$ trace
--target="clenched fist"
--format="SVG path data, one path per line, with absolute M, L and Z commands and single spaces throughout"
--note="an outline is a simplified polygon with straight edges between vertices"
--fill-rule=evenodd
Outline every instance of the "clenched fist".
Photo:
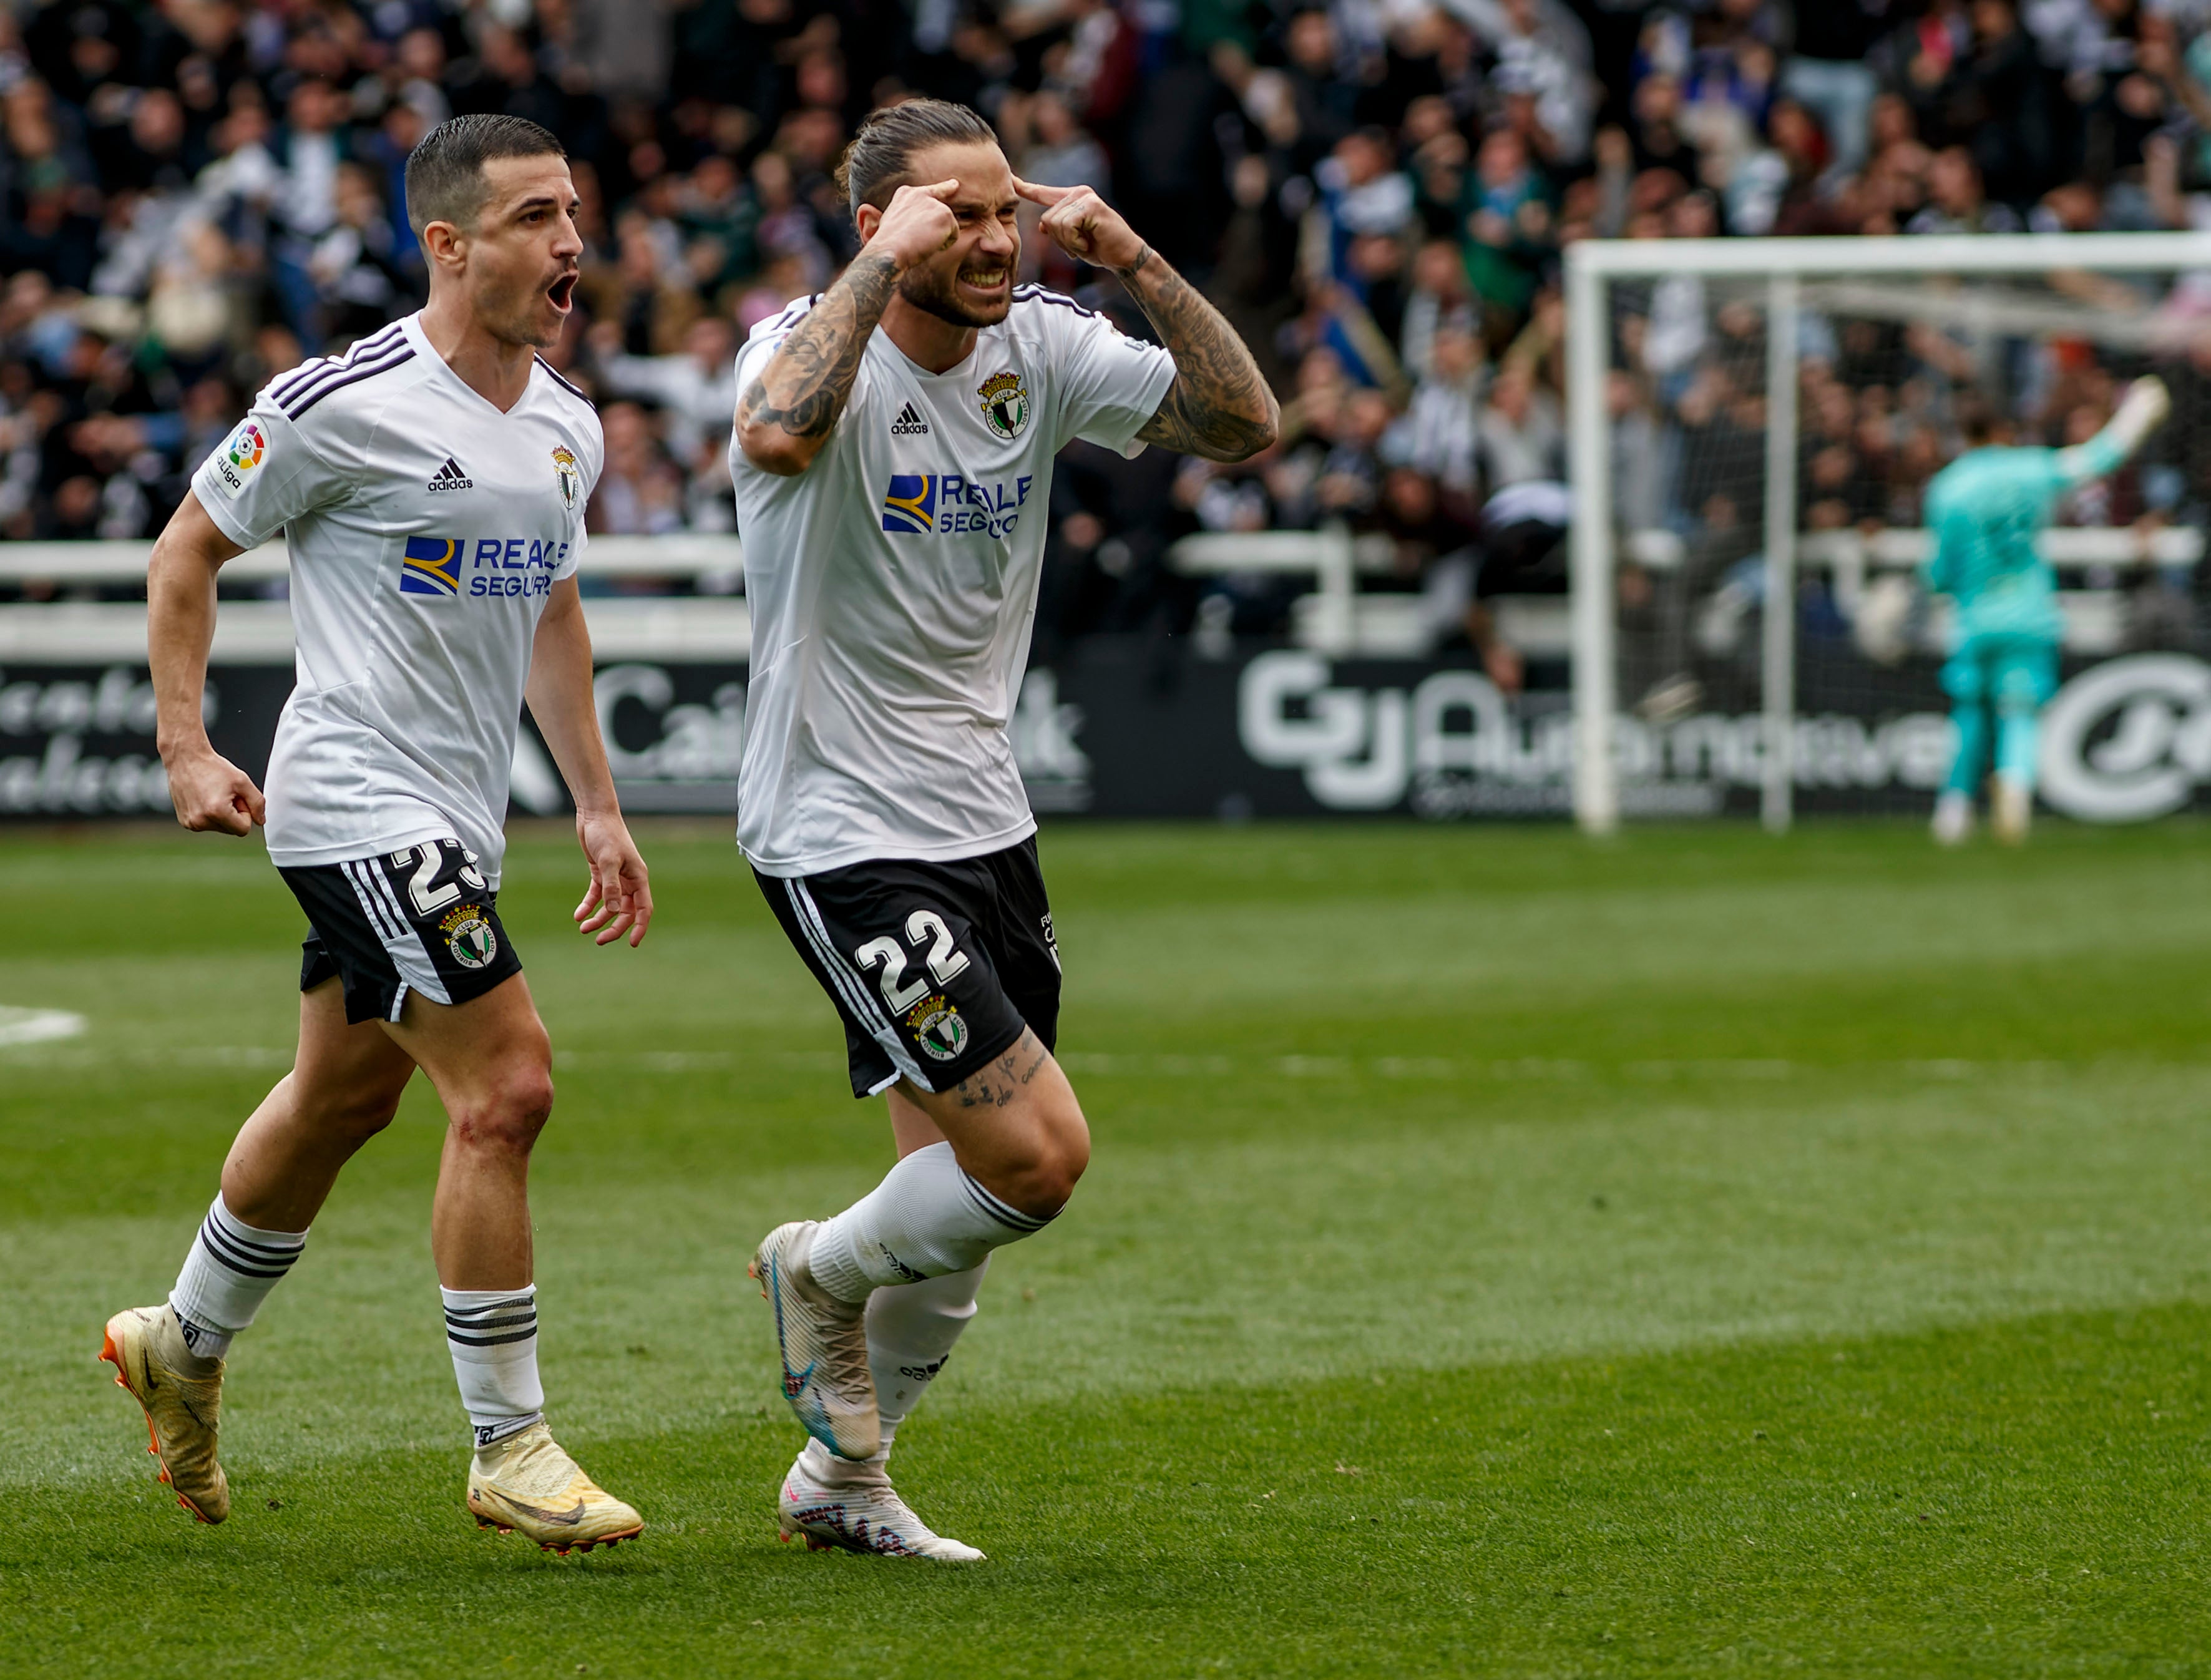
M 950 179 L 927 185 L 900 185 L 865 244 L 867 249 L 889 254 L 902 272 L 948 249 L 959 237 L 960 223 L 947 203 L 960 187 L 957 179 Z
M 1037 185 L 1015 178 L 1015 189 L 1021 197 L 1045 208 L 1039 228 L 1065 252 L 1080 261 L 1118 271 L 1130 269 L 1144 256 L 1148 247 L 1117 212 L 1087 185 L 1063 188 Z
M 242 836 L 265 822 L 266 811 L 263 793 L 247 774 L 209 749 L 190 754 L 179 754 L 168 767 L 169 788 L 179 824 L 194 832 L 214 830 Z

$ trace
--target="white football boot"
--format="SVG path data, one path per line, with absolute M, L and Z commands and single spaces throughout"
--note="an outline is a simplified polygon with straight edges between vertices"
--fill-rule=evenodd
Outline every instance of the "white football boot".
M 780 1225 L 763 1240 L 748 1270 L 773 1309 L 782 1368 L 784 1396 L 808 1434 L 839 1458 L 863 1462 L 881 1450 L 880 1418 L 866 1343 L 865 1303 L 848 1304 L 829 1295 L 815 1279 L 807 1263 L 820 1225 L 809 1220 Z
M 915 1557 L 958 1563 L 985 1561 L 984 1552 L 933 1531 L 913 1513 L 893 1489 L 880 1457 L 863 1465 L 842 1461 L 829 1454 L 818 1441 L 810 1441 L 797 1458 L 783 1484 L 778 1501 L 780 1537 L 786 1543 L 803 1535 L 810 1551 L 839 1549 L 875 1555 Z

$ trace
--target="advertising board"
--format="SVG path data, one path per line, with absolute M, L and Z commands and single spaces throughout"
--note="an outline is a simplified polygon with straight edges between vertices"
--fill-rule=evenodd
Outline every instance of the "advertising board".
M 1572 731 L 1565 693 L 1505 697 L 1469 661 L 1331 660 L 1309 651 L 1270 646 L 1215 661 L 1192 658 L 1178 645 L 1130 640 L 1094 642 L 1027 673 L 1012 720 L 1015 747 L 1037 810 L 1054 816 L 1240 818 L 1393 815 L 1423 821 L 1566 817 L 1570 805 Z M 2193 806 L 2211 779 L 2211 664 L 2186 654 L 2127 655 L 2073 667 L 2044 719 L 2043 798 L 2058 814 L 2099 823 L 2144 821 Z M 167 782 L 154 749 L 153 690 L 143 664 L 14 664 L 0 671 L 0 816 L 52 821 L 167 815 Z M 1792 755 L 1800 811 L 1914 813 L 1926 810 L 1947 766 L 1952 733 L 1930 661 L 1869 674 L 1863 662 L 1804 659 Z M 745 667 L 741 662 L 632 659 L 602 663 L 595 683 L 599 718 L 626 809 L 642 813 L 732 814 L 745 731 Z M 1756 707 L 1713 706 L 1659 722 L 1623 714 L 1615 732 L 1623 807 L 1631 816 L 1709 816 L 1754 811 L 1767 744 Z M 251 773 L 261 775 L 293 673 L 284 665 L 237 664 L 211 670 L 203 707 L 215 746 Z M 548 816 L 567 809 L 565 790 L 535 731 L 523 729 L 512 789 L 517 810 Z

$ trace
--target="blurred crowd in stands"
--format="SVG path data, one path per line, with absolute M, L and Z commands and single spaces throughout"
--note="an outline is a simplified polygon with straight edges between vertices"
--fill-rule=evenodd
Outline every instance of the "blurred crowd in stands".
M 1097 188 L 1215 299 L 1253 346 L 1287 405 L 1282 444 L 1243 467 L 1071 448 L 1057 482 L 1040 638 L 1212 622 L 1278 630 L 1291 585 L 1262 578 L 1187 579 L 1163 564 L 1178 536 L 1348 524 L 1391 539 L 1397 587 L 1426 591 L 1438 640 L 1487 636 L 1482 597 L 1564 586 L 1563 246 L 1578 238 L 2211 227 L 2211 0 L 1699 0 L 1664 8 L 1598 0 L 17 0 L 0 33 L 0 537 L 148 537 L 262 381 L 418 305 L 425 281 L 401 201 L 404 156 L 449 113 L 502 110 L 542 122 L 571 151 L 587 242 L 580 308 L 554 361 L 600 400 L 609 447 L 590 522 L 608 534 L 730 531 L 725 459 L 734 348 L 754 324 L 831 281 L 856 245 L 829 172 L 868 109 L 916 90 L 972 103 L 992 118 L 1020 174 Z M 1626 525 L 1669 530 L 1720 567 L 1756 547 L 1762 446 L 1763 320 L 1723 288 L 1691 279 L 1622 290 L 1610 396 L 1618 502 Z M 1943 327 L 1851 322 L 1807 345 L 1800 497 L 1809 524 L 1913 523 L 1925 480 L 1956 447 L 1954 391 L 1988 372 Z M 2101 423 L 2123 361 L 2074 343 L 2004 387 L 2027 434 L 2056 440 Z M 2072 518 L 2184 517 L 2211 482 L 2211 461 L 2153 464 Z M 1147 331 L 1112 283 L 1029 243 L 1025 269 Z M 2199 377 L 2171 434 L 2205 448 Z M 2211 312 L 2211 286 L 2166 301 Z

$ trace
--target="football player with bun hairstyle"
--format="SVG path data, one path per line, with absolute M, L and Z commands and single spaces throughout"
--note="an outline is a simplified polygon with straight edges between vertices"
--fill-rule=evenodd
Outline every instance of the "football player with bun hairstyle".
M 756 647 L 740 785 L 739 844 L 795 949 L 843 1016 L 853 1095 L 885 1097 L 897 1161 L 876 1189 L 829 1220 L 786 1222 L 760 1241 L 751 1268 L 774 1305 L 786 1398 L 811 1438 L 784 1478 L 779 1525 L 809 1544 L 954 1561 L 982 1553 L 930 1531 L 893 1490 L 885 1466 L 894 1435 L 972 1316 L 991 1252 L 1039 1231 L 1064 1207 L 1090 1158 L 1087 1125 L 1055 1050 L 1061 968 L 1030 810 L 1007 731 L 1026 665 L 1056 453 L 1075 437 L 1133 455 L 1149 443 L 1226 462 L 1247 458 L 1275 441 L 1279 409 L 1247 349 L 1219 313 L 1092 189 L 1036 186 L 1015 177 L 989 124 L 966 106 L 918 99 L 870 115 L 847 150 L 841 174 L 863 249 L 833 287 L 758 327 L 739 356 L 732 464 Z M 1137 343 L 1076 299 L 1015 283 L 1022 201 L 1041 207 L 1039 232 L 1073 258 L 1111 272 L 1149 320 L 1161 343 Z
M 574 579 L 603 444 L 593 405 L 542 360 L 572 308 L 580 254 L 576 193 L 561 147 L 548 130 L 516 117 L 477 114 L 439 124 L 408 159 L 407 204 L 431 275 L 428 305 L 334 356 L 279 374 L 205 464 L 154 548 L 148 576 L 148 634 L 161 750 L 181 824 L 243 837 L 265 823 L 267 851 L 307 915 L 296 1062 L 245 1123 L 221 1168 L 221 1186 L 167 1302 L 112 1318 L 102 1354 L 145 1410 L 165 1479 L 202 1521 L 223 1521 L 230 1501 L 216 1447 L 225 1352 L 302 1253 L 309 1225 L 348 1160 L 389 1121 L 418 1067 L 449 1113 L 431 1229 L 450 1350 L 475 1440 L 465 1496 L 480 1523 L 564 1552 L 636 1537 L 639 1513 L 595 1485 L 548 1433 L 539 1375 L 527 1163 L 553 1103 L 549 1042 L 496 906 L 510 770 L 524 698 L 575 799 L 589 881 L 575 921 L 600 943 L 643 939 L 653 913 L 646 870 L 624 825 L 595 716 L 591 645 Z M 264 789 L 213 749 L 201 713 L 221 565 L 282 531 L 288 549 L 299 679 L 279 725 Z

